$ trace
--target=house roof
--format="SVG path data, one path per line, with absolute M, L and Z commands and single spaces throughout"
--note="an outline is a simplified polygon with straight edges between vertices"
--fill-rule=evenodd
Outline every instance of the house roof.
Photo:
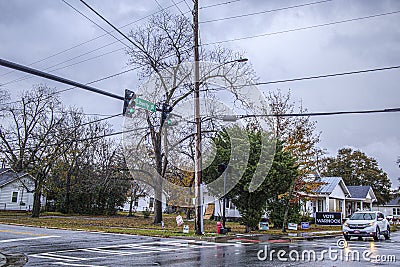
M 350 193 L 352 198 L 366 198 L 371 188 L 371 186 L 347 186 L 348 189 Z
M 341 177 L 322 177 L 318 179 L 318 182 L 324 183 L 316 190 L 315 191 L 316 193 L 325 194 L 331 194 L 336 187 L 339 183 L 345 193 L 350 194 L 348 190 Z
M 33 179 L 34 179 L 33 177 L 24 172 L 20 172 L 18 173 L 13 170 L 14 169 L 8 168 L 1 168 L 0 171 L 0 187 L 1 187 L 11 182 L 24 176 L 27 176 Z
M 0 169 L 0 187 L 1 187 L 6 184 L 14 180 L 19 177 L 18 176 L 17 173 L 12 170 L 13 169 L 7 168 L 4 168 Z
M 392 199 L 392 200 L 385 204 L 385 206 L 400 206 L 400 196 L 398 197 L 396 197 Z

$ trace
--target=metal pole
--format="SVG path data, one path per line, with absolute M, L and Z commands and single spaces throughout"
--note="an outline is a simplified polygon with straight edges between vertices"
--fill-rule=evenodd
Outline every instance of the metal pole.
M 226 188 L 226 169 L 225 167 L 224 176 L 224 181 L 223 188 L 224 192 L 223 201 L 223 228 L 225 228 L 226 216 Z
M 22 65 L 2 59 L 0 59 L 0 66 L 2 66 L 10 68 L 41 77 L 59 82 L 77 87 L 96 93 L 100 94 L 117 99 L 121 100 L 125 100 L 123 96 L 116 95 L 112 93 L 95 88 L 90 86 L 73 81 L 65 78 L 48 73 Z
M 196 143 L 195 168 L 195 191 L 196 205 L 195 209 L 196 213 L 196 221 L 195 226 L 197 235 L 203 234 L 203 224 L 202 201 L 202 192 L 201 188 L 202 180 L 202 173 L 201 150 L 201 131 L 200 108 L 200 103 L 199 99 L 200 95 L 199 90 L 200 85 L 199 80 L 199 39 L 198 16 L 198 0 L 194 0 L 193 20 L 194 38 L 194 80 L 194 112 L 196 128 L 196 137 L 195 135 Z

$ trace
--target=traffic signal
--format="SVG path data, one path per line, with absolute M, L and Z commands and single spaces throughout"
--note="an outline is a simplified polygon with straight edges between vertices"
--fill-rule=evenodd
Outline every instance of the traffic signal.
M 162 106 L 162 122 L 166 122 L 165 121 L 169 115 L 169 114 L 172 110 L 173 109 L 169 104 L 165 103 L 163 103 Z
M 135 110 L 135 103 L 136 95 L 133 91 L 126 89 L 125 92 L 124 104 L 123 109 L 123 115 L 131 118 Z
M 225 163 L 221 163 L 223 164 L 218 164 L 218 171 L 219 173 L 223 173 L 225 170 L 227 166 Z

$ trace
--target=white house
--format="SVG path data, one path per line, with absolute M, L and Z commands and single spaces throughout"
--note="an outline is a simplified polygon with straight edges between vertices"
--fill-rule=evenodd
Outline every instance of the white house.
M 154 212 L 154 198 L 151 194 L 147 194 L 145 195 L 139 196 L 136 201 L 133 202 L 133 207 L 132 207 L 134 212 L 138 212 L 142 211 L 147 210 Z M 123 207 L 121 207 L 123 211 L 129 211 L 130 207 L 130 198 L 129 196 L 127 200 L 124 204 Z M 162 196 L 162 210 L 164 211 L 166 208 L 166 198 L 164 193 Z
M 376 211 L 380 211 L 386 215 L 387 216 L 393 216 L 394 219 L 400 219 L 400 196 L 396 197 L 395 196 L 392 200 L 382 205 L 377 206 L 373 206 L 373 210 Z
M 377 200 L 376 196 L 375 195 L 371 186 L 347 186 L 348 189 L 350 193 L 350 197 L 347 199 L 346 210 L 346 215 L 348 216 L 358 210 L 372 210 L 373 205 Z
M 303 207 L 303 212 L 309 216 L 313 216 L 317 212 L 342 212 L 343 216 L 345 215 L 346 199 L 351 196 L 349 191 L 342 178 L 340 177 L 320 177 L 317 181 L 323 183 L 313 194 L 308 196 L 312 199 L 306 202 L 305 207 Z
M 17 211 L 21 210 L 28 211 L 32 210 L 33 206 L 33 201 L 35 178 L 28 174 L 23 172 L 17 173 L 13 169 L 9 168 L 2 168 L 0 171 L 0 210 L 12 210 Z M 41 202 L 43 206 L 45 202 L 44 195 L 42 198 Z

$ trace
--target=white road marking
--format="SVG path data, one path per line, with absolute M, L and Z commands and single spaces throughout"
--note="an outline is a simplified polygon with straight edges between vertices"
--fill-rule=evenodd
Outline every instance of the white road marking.
M 162 241 L 140 242 L 136 243 L 112 245 L 99 247 L 65 250 L 48 252 L 29 255 L 30 257 L 50 259 L 57 261 L 51 264 L 67 265 L 70 266 L 80 266 L 97 267 L 97 265 L 89 265 L 77 262 L 81 261 L 86 261 L 95 260 L 116 256 L 128 256 L 148 254 L 160 252 L 168 252 L 204 248 L 208 248 L 222 246 L 234 246 L 237 244 L 229 243 L 211 243 L 207 242 L 190 240 L 190 243 L 185 240 L 166 240 Z M 99 255 L 103 254 L 105 256 L 87 257 L 77 257 L 62 255 L 66 253 L 70 255 L 75 252 L 86 252 Z
M 50 264 L 57 265 L 61 265 L 74 266 L 89 267 L 108 267 L 104 265 L 96 265 L 80 264 L 76 264 L 61 262 L 54 262 L 56 263 L 52 263 Z
M 34 237 L 22 238 L 12 239 L 0 240 L 0 243 L 17 242 L 20 241 L 35 240 L 40 239 L 53 238 L 57 238 L 61 236 L 37 236 L 39 237 Z

